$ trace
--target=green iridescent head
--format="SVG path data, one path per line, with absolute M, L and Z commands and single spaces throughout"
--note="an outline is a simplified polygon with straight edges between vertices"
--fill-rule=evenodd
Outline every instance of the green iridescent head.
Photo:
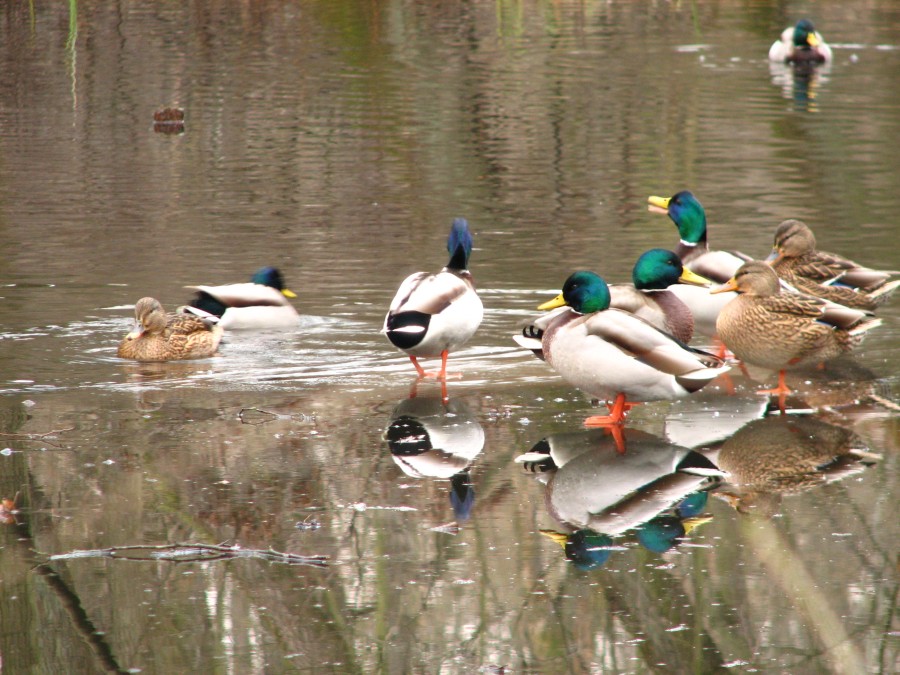
M 580 314 L 588 314 L 608 309 L 610 305 L 610 293 L 607 283 L 595 273 L 588 271 L 577 271 L 571 275 L 564 284 L 562 293 L 552 300 L 539 306 L 540 311 L 567 305 Z
M 633 283 L 636 288 L 642 290 L 662 290 L 680 282 L 695 285 L 708 286 L 711 282 L 703 277 L 696 274 L 684 267 L 681 260 L 674 252 L 663 249 L 651 249 L 642 254 L 636 262 L 632 272 Z
M 707 236 L 707 225 L 705 211 L 702 205 L 691 192 L 686 190 L 677 193 L 668 199 L 654 196 L 649 197 L 649 202 L 655 211 L 665 211 L 678 228 L 680 239 L 688 245 L 695 245 L 706 242 Z

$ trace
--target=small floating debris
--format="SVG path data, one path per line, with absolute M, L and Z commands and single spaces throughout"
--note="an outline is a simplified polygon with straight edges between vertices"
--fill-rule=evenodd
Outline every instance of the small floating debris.
M 153 127 L 154 132 L 168 134 L 177 134 L 184 133 L 185 129 L 184 117 L 185 118 L 184 110 L 180 108 L 171 107 L 167 107 L 156 111 L 153 115 L 154 122 Z

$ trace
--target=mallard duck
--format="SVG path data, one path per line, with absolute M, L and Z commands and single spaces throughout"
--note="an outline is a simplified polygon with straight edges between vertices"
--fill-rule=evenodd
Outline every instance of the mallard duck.
M 547 362 L 570 384 L 601 400 L 616 400 L 610 407 L 610 415 L 589 417 L 585 424 L 589 426 L 620 424 L 632 402 L 674 399 L 700 389 L 728 368 L 721 359 L 701 351 L 690 348 L 628 312 L 610 308 L 610 290 L 605 281 L 593 272 L 581 271 L 573 273 L 566 281 L 561 295 L 537 308 L 543 310 L 566 306 L 566 310 L 555 315 L 542 335 L 542 349 Z
M 228 330 L 282 328 L 297 327 L 299 315 L 288 299 L 297 297 L 293 291 L 285 288 L 281 272 L 275 267 L 264 267 L 255 273 L 250 282 L 213 286 L 200 285 L 185 287 L 191 290 L 197 291 L 196 295 L 183 310 L 201 316 L 215 316 L 220 318 L 219 325 Z
M 668 198 L 653 196 L 648 198 L 650 212 L 667 214 L 678 228 L 680 240 L 674 252 L 691 271 L 718 284 L 726 282 L 744 262 L 751 260 L 750 256 L 734 251 L 710 250 L 707 241 L 707 222 L 704 207 L 691 192 L 684 190 Z M 716 335 L 715 324 L 721 309 L 733 298 L 733 294 L 721 295 L 711 295 L 707 289 L 679 284 L 668 289 L 689 308 L 693 316 L 695 329 L 699 333 L 711 337 Z
M 768 55 L 769 61 L 793 64 L 832 63 L 832 50 L 808 19 L 801 19 L 795 26 L 785 28 L 778 39 L 771 46 Z
M 792 366 L 825 361 L 848 352 L 860 343 L 866 333 L 882 323 L 866 313 L 805 295 L 783 292 L 778 277 L 766 262 L 754 261 L 743 265 L 727 284 L 711 292 L 736 291 L 739 295 L 723 308 L 717 321 L 717 332 L 724 343 L 741 361 L 779 371 L 779 383 L 776 389 L 758 392 L 778 394 L 782 397 L 791 391 L 785 386 L 785 369 Z
M 688 268 L 700 275 L 717 283 L 723 283 L 733 276 L 738 267 L 753 258 L 742 253 L 732 251 L 710 250 L 707 241 L 707 221 L 704 207 L 690 191 L 683 190 L 668 198 L 653 196 L 648 197 L 649 211 L 656 213 L 663 213 L 669 216 L 678 229 L 680 240 L 674 252 Z
M 809 227 L 800 220 L 790 219 L 782 222 L 776 230 L 772 252 L 767 260 L 779 276 L 802 292 L 817 296 L 846 306 L 866 310 L 873 310 L 887 300 L 900 284 L 900 280 L 890 280 L 897 272 L 876 270 L 864 267 L 852 261 L 835 254 L 817 250 L 815 236 Z
M 206 358 L 215 354 L 223 333 L 221 326 L 213 325 L 199 317 L 188 314 L 166 314 L 161 304 L 154 298 L 146 297 L 139 300 L 135 306 L 135 327 L 120 343 L 117 353 L 118 357 L 143 361 L 163 361 Z
M 686 344 L 691 340 L 694 330 L 694 317 L 687 304 L 680 299 L 679 292 L 674 288 L 680 284 L 691 285 L 708 297 L 709 280 L 689 270 L 674 252 L 662 249 L 652 249 L 640 255 L 632 271 L 633 284 L 610 284 L 611 301 L 610 307 L 628 311 Z
M 632 274 L 633 284 L 610 284 L 610 307 L 627 311 L 646 321 L 656 328 L 671 335 L 681 342 L 687 343 L 692 339 L 694 328 L 694 317 L 688 305 L 680 299 L 676 287 L 681 284 L 687 284 L 708 296 L 707 288 L 711 282 L 685 268 L 674 252 L 661 249 L 650 249 L 640 256 L 633 267 Z M 514 339 L 520 346 L 533 351 L 537 357 L 543 359 L 541 339 L 544 330 L 557 314 L 552 312 L 531 321 Z M 566 311 L 564 307 L 557 311 Z
M 439 273 L 417 272 L 407 277 L 401 284 L 392 301 L 384 322 L 383 331 L 396 347 L 407 353 L 419 376 L 436 375 L 424 371 L 416 359 L 424 357 L 441 357 L 442 365 L 437 377 L 445 381 L 448 354 L 464 345 L 474 334 L 482 321 L 483 305 L 477 293 L 468 265 L 473 243 L 467 221 L 460 217 L 453 221 L 448 240 L 449 262 Z

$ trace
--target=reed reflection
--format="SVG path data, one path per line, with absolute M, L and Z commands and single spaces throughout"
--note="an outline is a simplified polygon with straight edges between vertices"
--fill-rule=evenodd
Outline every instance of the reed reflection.
M 485 436 L 483 428 L 465 404 L 458 400 L 444 402 L 444 398 L 416 396 L 399 402 L 392 412 L 392 420 L 384 435 L 394 461 L 406 475 L 415 478 L 449 479 L 451 488 L 449 497 L 456 521 L 463 522 L 470 518 L 475 499 L 475 492 L 468 469 L 484 448 Z
M 539 441 L 530 451 L 516 458 L 546 486 L 545 502 L 549 514 L 559 526 L 560 531 L 542 530 L 544 534 L 562 545 L 568 558 L 580 568 L 589 569 L 602 565 L 618 546 L 614 538 L 628 534 L 634 536 L 639 544 L 652 551 L 663 552 L 673 547 L 696 527 L 711 518 L 701 515 L 707 501 L 706 491 L 718 484 L 722 473 L 708 458 L 699 452 L 672 444 L 654 435 L 634 429 L 624 429 L 628 450 L 623 454 L 618 452 L 615 438 L 605 430 L 592 430 L 554 434 Z

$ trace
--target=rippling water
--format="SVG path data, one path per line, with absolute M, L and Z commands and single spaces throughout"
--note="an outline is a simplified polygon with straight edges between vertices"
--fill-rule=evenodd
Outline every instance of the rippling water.
M 667 218 L 647 212 L 647 196 L 692 189 L 707 208 L 711 245 L 763 257 L 782 218 L 801 217 L 814 228 L 820 245 L 875 267 L 900 269 L 896 243 L 900 159 L 890 142 L 900 134 L 899 7 L 887 0 L 794 6 L 768 2 L 257 2 L 234 5 L 196 3 L 8 3 L 0 14 L 0 498 L 0 670 L 12 672 L 591 672 L 894 672 L 898 658 L 897 571 L 899 312 L 896 301 L 879 313 L 885 323 L 850 360 L 791 376 L 793 416 L 772 415 L 755 391 L 772 374 L 738 370 L 687 400 L 639 406 L 631 415 L 626 455 L 617 455 L 610 435 L 581 428 L 596 407 L 510 338 L 574 269 L 594 269 L 611 281 L 627 281 L 635 258 L 648 247 L 674 247 L 678 233 Z M 171 309 L 189 299 L 188 284 L 241 281 L 267 263 L 282 268 L 302 316 L 296 332 L 228 335 L 218 357 L 190 362 L 136 365 L 114 357 L 138 298 L 152 294 Z M 486 311 L 473 343 L 450 359 L 449 404 L 434 381 L 416 383 L 411 365 L 379 332 L 393 292 L 407 273 L 443 266 L 449 223 L 467 217 L 476 237 L 471 264 Z M 328 567 L 281 565 L 253 557 L 192 563 L 75 556 L 46 564 L 46 555 L 121 546 L 222 543 L 328 557 Z M 806 11 L 835 48 L 835 64 L 807 81 L 767 63 L 770 40 Z M 169 105 L 185 109 L 184 133 L 154 133 L 153 112 Z M 728 481 L 698 469 L 708 463 L 728 471 Z

